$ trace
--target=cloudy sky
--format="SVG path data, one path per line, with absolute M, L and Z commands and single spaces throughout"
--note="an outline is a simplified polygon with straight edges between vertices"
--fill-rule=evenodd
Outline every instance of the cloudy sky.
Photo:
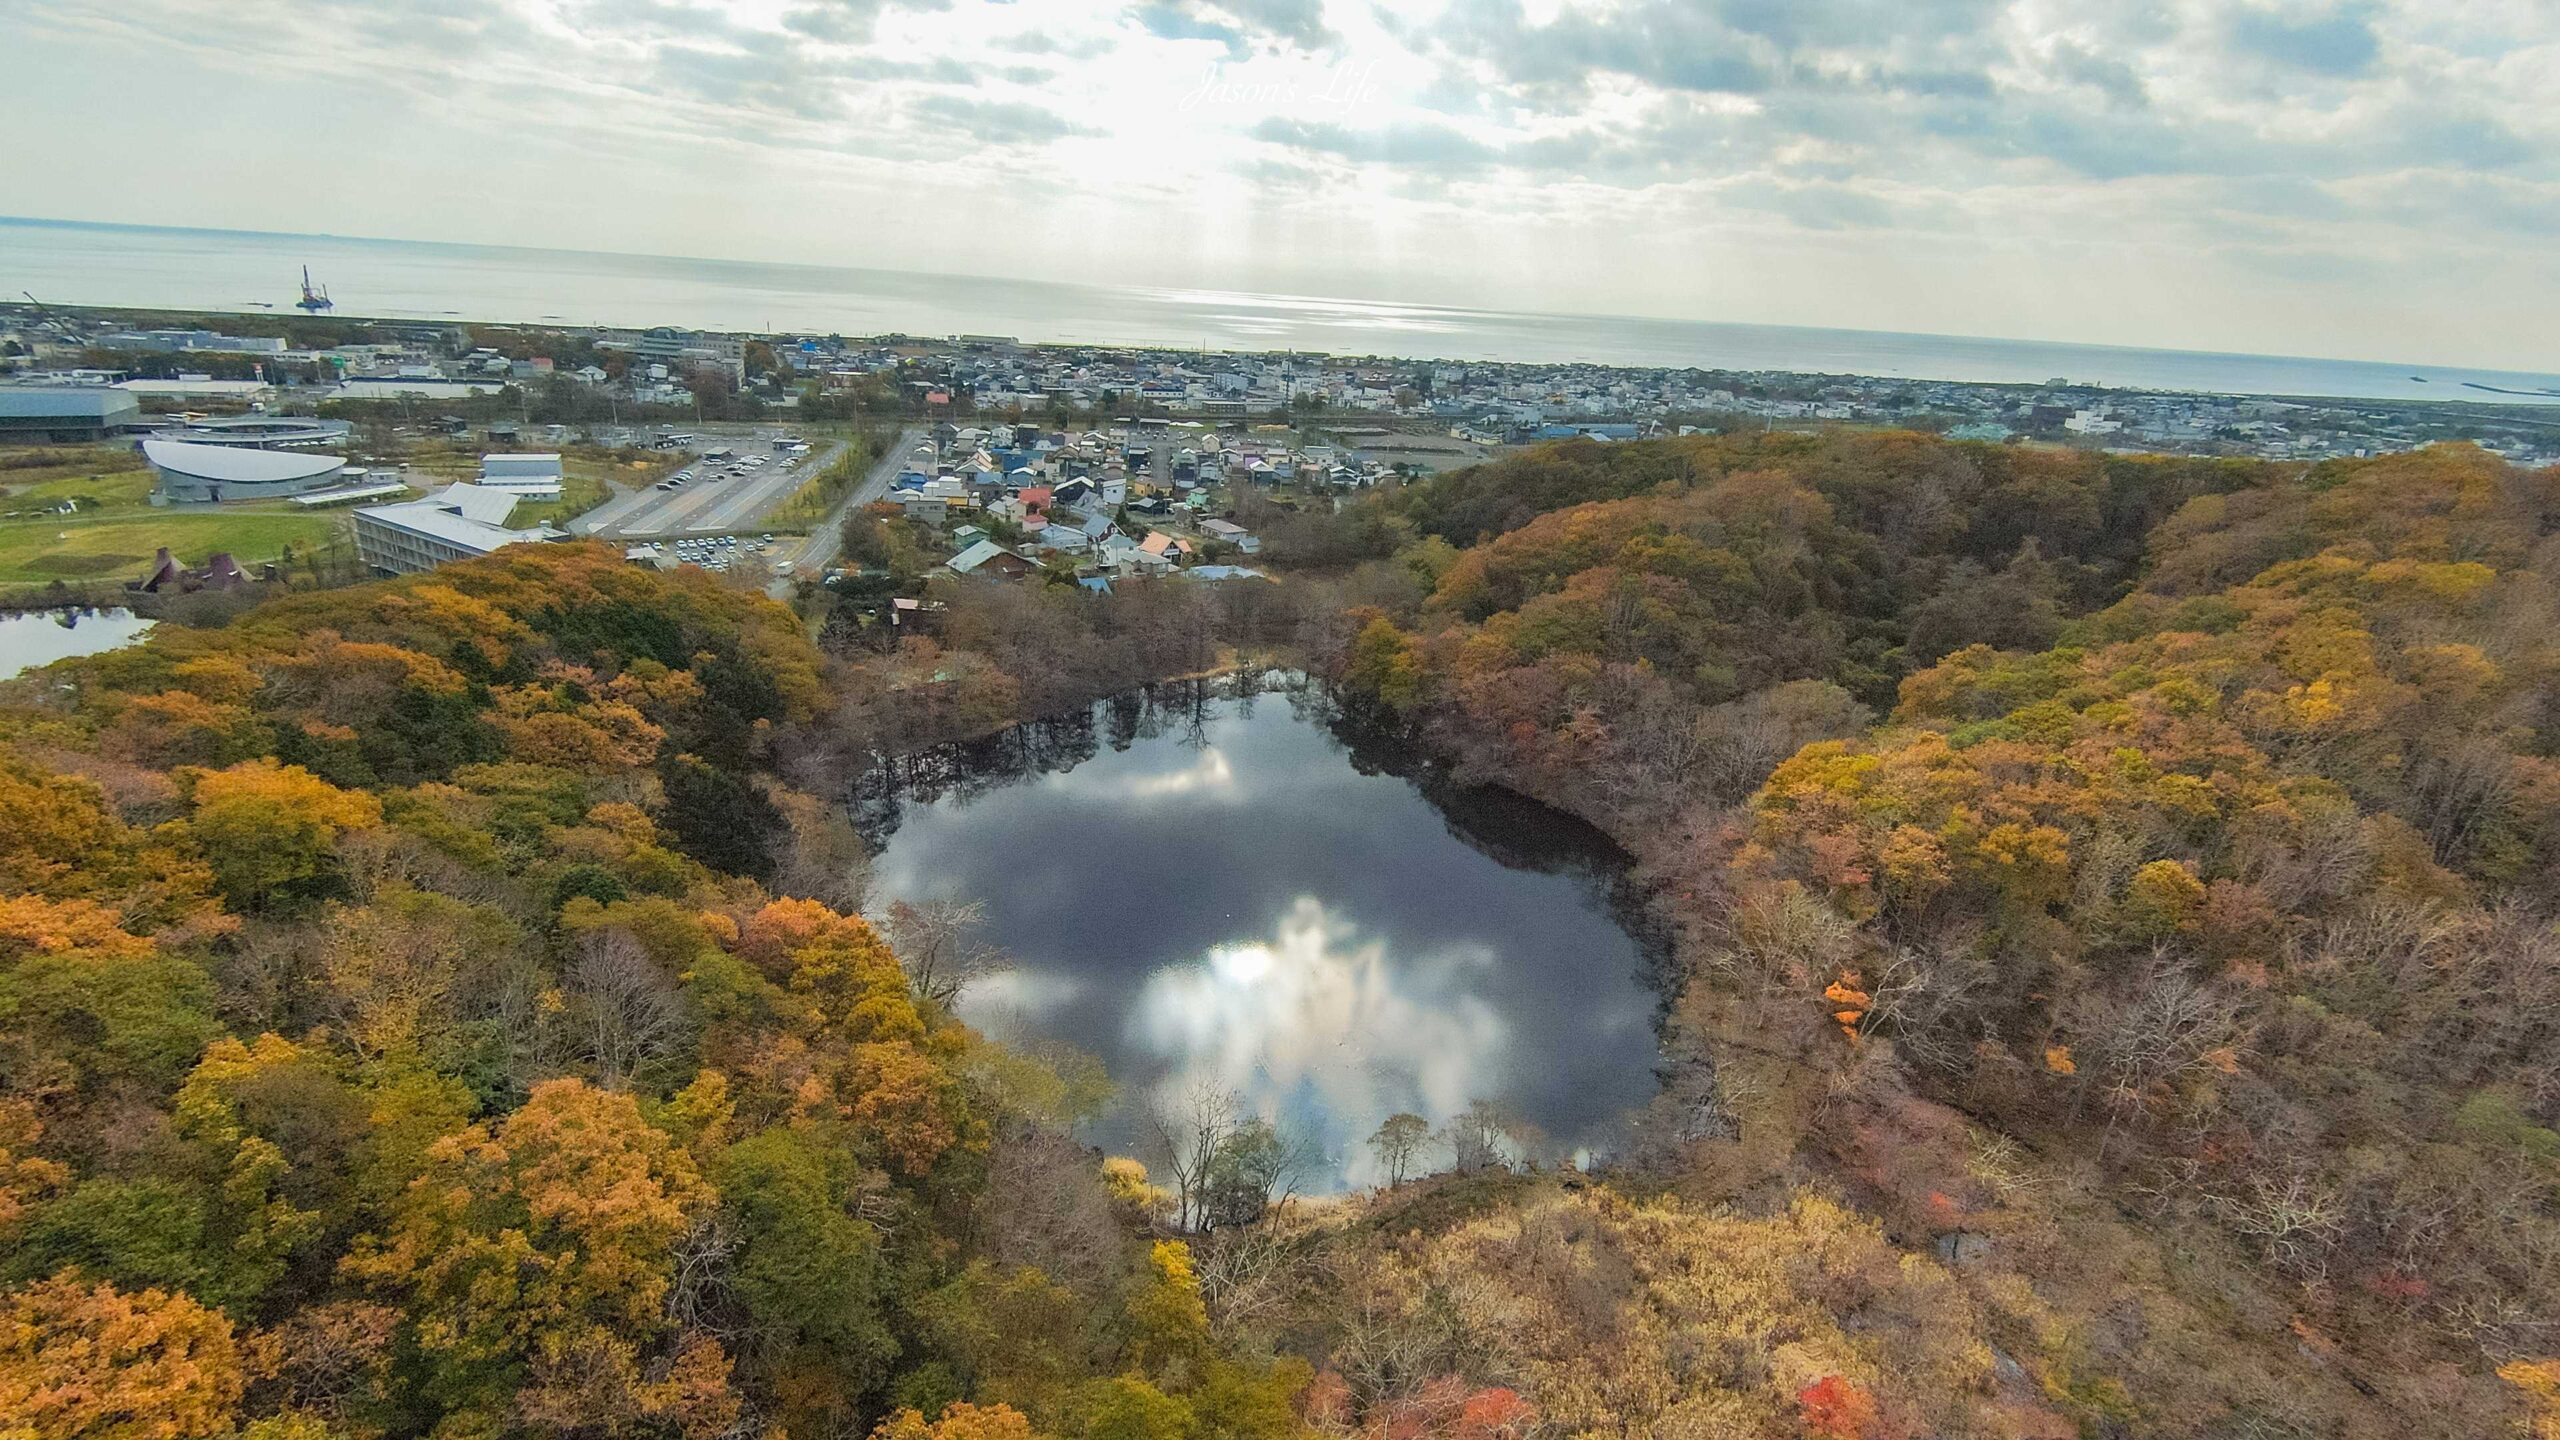
M 0 147 L 0 211 L 43 217 L 294 230 L 1467 304 L 2560 369 L 2560 0 L 1119 0 L 291 0 L 7 0 L 0 13 L 22 138 L 31 115 L 49 139 Z

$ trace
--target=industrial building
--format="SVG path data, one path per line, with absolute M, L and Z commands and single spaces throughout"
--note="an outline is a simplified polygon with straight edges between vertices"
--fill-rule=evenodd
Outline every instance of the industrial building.
M 643 331 L 607 330 L 597 340 L 600 347 L 626 351 L 642 362 L 664 364 L 671 374 L 680 375 L 703 369 L 717 369 L 727 374 L 733 383 L 743 383 L 745 342 L 738 337 L 657 327 Z
M 238 502 L 286 498 L 335 486 L 346 466 L 343 456 L 149 438 L 141 443 L 142 454 L 158 475 L 152 503 Z
M 564 477 L 562 458 L 558 453 L 492 453 L 483 455 L 478 483 L 481 487 L 502 490 L 526 499 L 557 500 L 563 495 Z
M 512 543 L 560 541 L 568 537 L 547 527 L 509 528 L 505 522 L 519 500 L 515 493 L 457 482 L 426 498 L 394 504 L 363 507 L 354 511 L 354 530 L 360 562 L 378 573 L 392 575 L 422 572 L 450 562 L 480 557 Z
M 139 404 L 129 393 L 97 386 L 0 386 L 0 441 L 94 442 L 115 438 L 141 426 Z
M 102 336 L 97 343 L 102 349 L 156 352 L 211 352 L 279 355 L 288 351 L 287 340 L 276 337 L 226 335 L 204 329 L 156 329 L 112 333 Z

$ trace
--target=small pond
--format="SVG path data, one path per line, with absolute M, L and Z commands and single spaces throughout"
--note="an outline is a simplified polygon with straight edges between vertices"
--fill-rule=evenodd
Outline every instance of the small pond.
M 1322 1150 L 1300 1188 L 1320 1192 L 1382 1179 L 1362 1142 L 1389 1114 L 1411 1110 L 1438 1127 L 1479 1099 L 1532 1122 L 1561 1154 L 1606 1150 L 1617 1121 L 1653 1095 L 1658 1009 L 1649 953 L 1629 931 L 1623 854 L 1584 823 L 1504 792 L 1458 789 L 1401 746 L 1360 734 L 1311 689 L 1254 677 L 1163 686 L 975 742 L 904 758 L 867 778 L 852 804 L 876 849 L 870 900 L 875 914 L 897 899 L 975 899 L 987 906 L 986 938 L 1012 952 L 1016 965 L 963 995 L 962 1015 L 996 1036 L 1063 1042 L 1100 1058 L 1121 1090 L 1095 1140 L 1138 1150 L 1146 1107 L 1208 1082 Z
M 45 610 L 0 614 L 0 681 L 14 678 L 23 672 L 62 659 L 113 649 L 137 640 L 156 623 L 123 608 Z

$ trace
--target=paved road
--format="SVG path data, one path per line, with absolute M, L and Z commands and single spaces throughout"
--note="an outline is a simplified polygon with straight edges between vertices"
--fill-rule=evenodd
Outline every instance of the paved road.
M 855 508 L 884 497 L 906 454 L 923 438 L 922 426 L 907 426 L 894 438 L 868 473 L 802 543 L 795 557 L 786 546 L 782 555 L 793 560 L 792 573 L 777 575 L 768 587 L 768 593 L 778 599 L 787 597 L 796 576 L 816 576 L 833 562 L 841 548 L 843 523 Z
M 648 506 L 665 492 L 656 492 L 653 486 L 631 489 L 609 481 L 614 491 L 613 497 L 570 521 L 567 527 L 574 535 L 597 536 L 620 533 L 616 528 L 625 517 Z
M 591 533 L 632 540 L 732 533 L 753 530 L 764 515 L 794 494 L 809 477 L 835 462 L 846 446 L 839 441 L 790 464 L 769 464 L 761 470 L 739 477 L 718 476 L 710 461 L 693 463 L 697 478 L 678 490 L 664 491 L 653 486 L 636 493 L 638 504 L 625 504 L 634 497 L 620 497 L 601 508 L 615 513 L 591 512 Z

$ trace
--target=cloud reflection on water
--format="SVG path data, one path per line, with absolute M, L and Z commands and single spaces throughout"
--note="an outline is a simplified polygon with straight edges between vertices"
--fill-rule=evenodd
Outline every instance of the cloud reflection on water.
M 909 767 L 935 785 L 901 795 L 871 875 L 871 905 L 939 896 L 984 901 L 988 939 L 1013 953 L 1018 968 L 972 987 L 961 1015 L 996 1037 L 1068 1045 L 1098 1057 L 1120 1089 L 1087 1138 L 1124 1153 L 1144 1150 L 1149 1100 L 1206 1078 L 1313 1141 L 1327 1157 L 1304 1188 L 1324 1192 L 1372 1178 L 1364 1140 L 1387 1114 L 1410 1109 L 1438 1127 L 1483 1098 L 1535 1125 L 1565 1149 L 1602 1141 L 1616 1118 L 1652 1094 L 1654 1004 L 1635 941 L 1614 923 L 1596 877 L 1614 863 L 1599 837 L 1535 805 L 1427 796 L 1410 780 L 1355 762 L 1319 707 L 1281 693 L 1250 697 L 1171 686 L 1155 698 L 1047 722 Z
M 1248 1109 L 1313 1136 L 1348 1184 L 1365 1185 L 1380 1179 L 1362 1142 L 1387 1116 L 1402 1110 L 1444 1117 L 1508 1088 L 1509 1025 L 1475 990 L 1499 960 L 1481 945 L 1459 944 L 1399 957 L 1309 894 L 1298 897 L 1269 940 L 1219 946 L 1194 963 L 1162 968 L 1149 977 L 1128 1014 L 1128 1043 L 1165 1063 L 1152 1094 L 1170 1104 L 1205 1081 L 1242 1096 Z

